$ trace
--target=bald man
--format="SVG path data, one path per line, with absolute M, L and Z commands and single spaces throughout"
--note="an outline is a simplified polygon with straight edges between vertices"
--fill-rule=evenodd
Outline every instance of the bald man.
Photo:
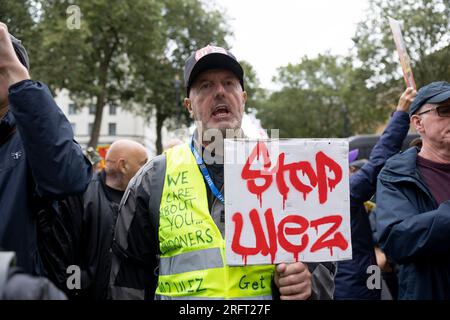
M 56 219 L 50 219 L 41 224 L 46 226 L 41 228 L 41 253 L 50 278 L 65 292 L 70 299 L 80 299 L 99 300 L 106 299 L 111 263 L 110 251 L 111 247 L 114 227 L 120 202 L 128 183 L 136 173 L 147 161 L 147 152 L 143 146 L 133 140 L 116 140 L 110 147 L 106 155 L 106 165 L 104 170 L 94 175 L 85 193 L 81 196 L 70 197 L 60 202 L 62 215 Z M 79 266 L 81 280 L 77 283 L 77 269 L 72 267 L 68 270 L 71 265 Z
M 111 145 L 106 155 L 106 164 L 105 168 L 106 176 L 106 184 L 107 186 L 116 190 L 120 190 L 123 194 L 130 180 L 136 173 L 148 160 L 146 151 L 143 146 L 136 142 L 131 140 L 122 139 L 115 142 Z

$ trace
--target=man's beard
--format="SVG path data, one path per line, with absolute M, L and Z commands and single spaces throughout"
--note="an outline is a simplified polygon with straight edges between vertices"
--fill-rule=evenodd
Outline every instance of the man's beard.
M 230 139 L 237 138 L 244 138 L 244 134 L 242 129 L 240 127 L 236 129 L 226 128 L 221 129 L 213 128 L 202 130 L 202 124 L 199 120 L 196 124 L 196 132 L 195 130 L 194 135 L 197 145 L 199 146 L 201 145 L 204 149 L 203 157 L 206 164 L 210 164 L 214 163 L 219 164 L 223 164 L 224 148 L 224 139 L 226 138 Z
M 212 128 L 202 129 L 206 127 L 196 125 L 196 129 L 197 131 L 198 137 L 201 137 L 202 144 L 205 146 L 214 141 L 217 143 L 226 139 L 243 138 L 244 136 L 243 131 L 241 127 L 241 123 L 240 122 L 236 128 Z

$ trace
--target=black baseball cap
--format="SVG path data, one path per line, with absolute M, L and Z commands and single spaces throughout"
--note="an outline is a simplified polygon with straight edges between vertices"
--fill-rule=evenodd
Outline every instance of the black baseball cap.
M 433 82 L 423 87 L 418 91 L 416 96 L 414 100 L 409 109 L 409 113 L 410 117 L 418 110 L 419 110 L 421 106 L 427 103 L 437 104 L 445 101 L 450 98 L 450 83 L 443 81 L 436 81 L 438 82 Z
M 11 41 L 16 54 L 20 62 L 29 70 L 29 60 L 27 52 L 23 45 L 21 41 L 10 34 Z
M 243 69 L 233 54 L 229 51 L 221 47 L 209 45 L 198 50 L 191 55 L 185 62 L 184 75 L 187 97 L 189 97 L 190 87 L 200 73 L 212 69 L 225 69 L 234 73 L 239 80 L 242 88 L 244 91 L 244 81 L 243 79 L 244 73 Z

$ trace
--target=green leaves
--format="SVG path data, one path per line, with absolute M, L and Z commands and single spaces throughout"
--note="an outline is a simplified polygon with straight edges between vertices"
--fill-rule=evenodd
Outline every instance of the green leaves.
M 280 137 L 345 137 L 359 131 L 373 130 L 376 124 L 369 119 L 374 115 L 374 93 L 366 88 L 364 80 L 367 75 L 363 69 L 353 66 L 351 59 L 329 54 L 324 54 L 312 59 L 303 56 L 299 64 L 279 68 L 279 75 L 274 79 L 284 87 L 280 91 L 273 93 L 267 101 L 259 108 L 258 113 L 264 127 L 280 129 Z
M 175 120 L 177 127 L 188 122 L 185 111 L 180 105 L 184 94 L 184 84 L 181 79 L 175 86 L 175 78 L 182 79 L 184 61 L 194 50 L 211 42 L 221 45 L 225 44 L 225 36 L 229 33 L 222 15 L 216 11 L 206 10 L 203 3 L 199 0 L 79 0 L 75 2 L 69 0 L 23 1 L 10 1 L 0 0 L 0 18 L 10 23 L 15 33 L 23 39 L 31 57 L 33 77 L 47 83 L 53 91 L 68 89 L 71 97 L 80 108 L 95 103 L 97 110 L 89 146 L 97 145 L 101 121 L 102 110 L 106 103 L 114 103 L 123 108 L 127 108 L 149 119 L 154 115 L 158 118 L 157 123 L 162 125 L 167 119 L 169 125 Z M 75 4 L 81 13 L 79 29 L 69 28 L 67 8 Z M 161 144 L 159 139 L 157 150 L 161 151 Z M 161 133 L 159 128 L 157 134 L 159 138 Z M 33 11 L 39 13 L 32 16 Z
M 353 40 L 355 56 L 339 57 L 326 53 L 314 58 L 303 57 L 298 64 L 292 64 L 279 68 L 278 74 L 274 79 L 283 87 L 279 91 L 272 93 L 268 99 L 259 105 L 257 116 L 262 120 L 263 127 L 280 129 L 280 137 L 340 137 L 373 132 L 385 122 L 405 87 L 398 56 L 387 18 L 390 16 L 403 22 L 403 33 L 409 54 L 412 60 L 413 73 L 418 87 L 436 80 L 450 80 L 450 0 L 371 0 L 367 16 L 358 26 Z
M 429 79 L 440 80 L 449 79 L 448 66 L 448 60 L 435 60 L 434 64 L 423 64 L 429 55 L 450 45 L 450 0 L 406 0 L 400 1 L 370 0 L 371 8 L 366 19 L 359 24 L 354 39 L 358 57 L 364 65 L 371 73 L 370 82 L 377 84 L 402 77 L 399 61 L 391 31 L 387 19 L 388 15 L 403 23 L 402 31 L 412 63 L 414 76 L 419 87 L 429 82 Z M 442 67 L 436 69 L 436 64 Z

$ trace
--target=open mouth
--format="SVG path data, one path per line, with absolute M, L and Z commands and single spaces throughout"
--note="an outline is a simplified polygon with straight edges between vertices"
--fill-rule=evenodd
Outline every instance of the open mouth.
M 230 114 L 230 112 L 227 105 L 220 105 L 216 106 L 212 114 L 212 116 L 217 117 L 222 117 L 226 116 Z

